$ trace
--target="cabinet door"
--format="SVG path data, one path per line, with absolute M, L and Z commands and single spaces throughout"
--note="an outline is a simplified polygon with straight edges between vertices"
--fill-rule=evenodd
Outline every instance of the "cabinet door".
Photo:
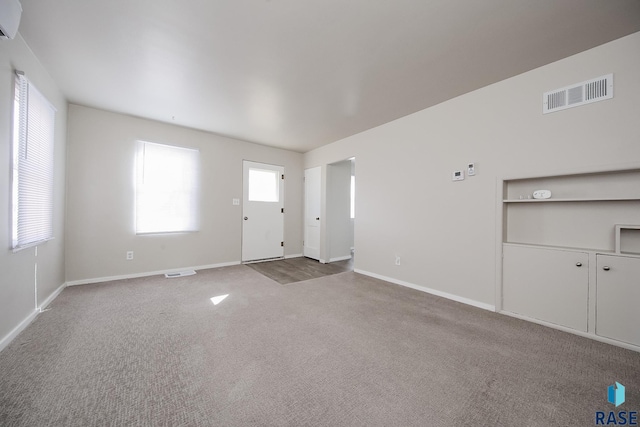
M 505 245 L 503 253 L 503 308 L 507 311 L 586 332 L 588 315 L 588 287 L 589 281 L 588 254 L 584 252 L 510 245 Z
M 640 302 L 640 259 L 622 256 L 602 255 L 597 255 L 597 277 L 596 324 L 596 335 L 611 338 L 640 346 L 640 323 L 638 319 L 638 306 Z

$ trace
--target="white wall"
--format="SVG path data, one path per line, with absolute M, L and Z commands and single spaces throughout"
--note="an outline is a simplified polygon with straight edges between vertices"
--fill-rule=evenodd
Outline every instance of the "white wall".
M 232 205 L 232 198 L 242 199 L 242 160 L 248 160 L 285 166 L 285 256 L 302 254 L 302 188 L 303 181 L 302 154 L 263 146 L 190 129 L 71 104 L 69 110 L 67 231 L 67 280 L 73 283 L 173 269 L 239 262 L 241 258 L 241 222 L 242 207 Z M 136 236 L 134 229 L 134 191 L 133 182 L 135 146 L 137 140 L 196 148 L 200 149 L 201 169 L 201 230 L 196 233 Z M 130 250 L 134 251 L 134 261 L 127 261 L 125 255 Z
M 496 226 L 496 178 L 506 176 L 523 176 L 568 171 L 579 168 L 617 166 L 640 159 L 640 37 L 640 32 L 445 102 L 441 104 L 347 138 L 305 154 L 305 168 L 329 164 L 355 155 L 358 163 L 356 202 L 356 269 L 446 293 L 487 305 L 495 304 Z M 613 99 L 546 115 L 542 114 L 542 93 L 603 75 L 614 72 L 615 95 Z M 467 162 L 476 162 L 477 175 L 460 182 L 451 182 L 451 171 L 464 168 Z M 396 255 L 401 256 L 401 266 L 394 265 Z
M 35 314 L 36 306 L 39 306 L 64 284 L 64 243 L 66 127 L 67 107 L 66 101 L 55 84 L 19 34 L 14 40 L 0 40 L 0 164 L 2 165 L 0 177 L 0 350 L 15 334 L 15 329 L 25 325 Z M 54 240 L 41 244 L 36 259 L 34 247 L 15 253 L 11 251 L 10 204 L 10 179 L 14 85 L 14 70 L 21 70 L 57 109 L 55 127 L 54 170 Z M 36 262 L 38 267 L 37 284 L 37 303 L 35 284 L 36 278 L 34 273 Z
M 326 197 L 327 203 L 327 219 L 326 223 L 327 241 L 329 247 L 328 260 L 329 261 L 350 257 L 353 244 L 353 222 L 350 217 L 350 187 L 352 167 L 351 161 L 347 160 L 327 166 L 327 193 Z

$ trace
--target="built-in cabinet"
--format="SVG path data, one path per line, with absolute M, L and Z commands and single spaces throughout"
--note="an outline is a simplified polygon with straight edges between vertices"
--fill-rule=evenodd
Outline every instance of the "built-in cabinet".
M 511 312 L 582 331 L 587 333 L 588 288 L 589 274 L 589 257 L 585 252 L 539 248 L 506 244 L 504 248 L 503 299 L 503 309 Z
M 638 317 L 638 308 L 640 301 L 640 258 L 615 255 L 608 255 L 598 254 L 597 259 L 597 295 L 596 300 L 597 304 L 596 331 L 597 335 L 622 341 L 631 344 L 640 345 L 640 321 Z
M 497 304 L 499 310 L 551 326 L 555 325 L 584 334 L 614 340 L 640 348 L 640 328 L 637 319 L 637 306 L 640 301 L 640 169 L 500 180 L 498 184 L 501 211 L 500 248 L 501 252 Z M 539 190 L 549 190 L 552 197 L 543 199 L 534 198 L 534 193 L 539 194 Z

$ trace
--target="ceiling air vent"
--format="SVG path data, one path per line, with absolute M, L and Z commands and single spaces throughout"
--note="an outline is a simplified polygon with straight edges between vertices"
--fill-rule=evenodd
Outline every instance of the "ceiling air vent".
M 563 88 L 547 92 L 543 94 L 543 114 L 562 110 L 582 105 L 607 99 L 613 98 L 613 74 L 600 77 Z

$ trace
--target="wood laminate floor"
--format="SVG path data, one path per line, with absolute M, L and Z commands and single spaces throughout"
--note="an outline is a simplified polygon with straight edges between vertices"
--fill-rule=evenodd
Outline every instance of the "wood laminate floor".
M 353 270 L 353 256 L 350 260 L 339 261 L 327 264 L 323 264 L 315 260 L 304 257 L 295 258 L 248 264 L 246 265 L 267 277 L 283 285 L 336 274 Z

